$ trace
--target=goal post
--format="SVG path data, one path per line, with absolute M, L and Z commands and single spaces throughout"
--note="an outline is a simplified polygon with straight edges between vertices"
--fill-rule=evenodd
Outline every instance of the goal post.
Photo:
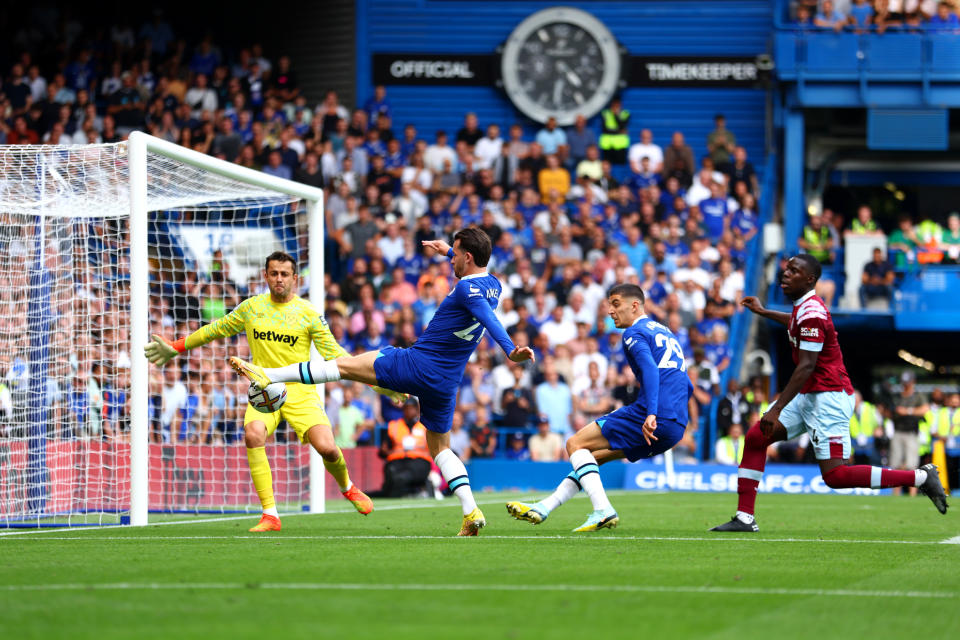
M 247 469 L 241 434 L 212 445 L 196 440 L 158 438 L 158 415 L 167 406 L 158 389 L 165 371 L 148 364 L 141 351 L 162 321 L 166 331 L 183 310 L 165 298 L 184 275 L 213 291 L 214 264 L 225 274 L 227 263 L 240 268 L 253 296 L 264 257 L 277 248 L 293 254 L 305 271 L 304 253 L 309 255 L 309 298 L 322 312 L 324 299 L 324 191 L 221 160 L 136 131 L 125 143 L 67 146 L 0 146 L 0 279 L 8 291 L 0 290 L 0 348 L 9 347 L 0 354 L 0 528 L 113 524 L 146 525 L 151 512 L 259 512 Z M 278 442 L 269 446 L 279 506 L 316 513 L 324 512 L 325 476 L 321 457 L 310 447 Z M 192 386 L 213 365 L 224 383 L 238 387 L 218 394 L 221 415 L 242 415 L 242 410 L 223 402 L 245 401 L 240 380 L 222 371 L 228 346 L 220 345 L 216 365 L 206 362 L 195 377 L 198 359 L 210 360 L 208 347 L 188 351 L 177 370 Z M 207 293 L 213 312 L 225 313 L 239 298 L 229 298 L 222 284 L 223 295 Z M 205 482 L 216 490 L 196 489 Z M 108 421 L 116 431 L 107 438 Z
M 131 221 L 131 247 L 148 246 L 147 223 L 149 210 L 148 185 L 148 154 L 152 153 L 239 182 L 300 198 L 306 202 L 309 232 L 310 280 L 309 298 L 322 312 L 324 297 L 324 241 L 323 190 L 223 161 L 141 132 L 132 132 L 128 139 Z M 131 473 L 130 526 L 142 526 L 148 524 L 149 502 L 148 469 L 147 362 L 144 358 L 133 356 L 131 370 L 132 395 L 131 438 Z M 147 252 L 131 252 L 131 285 L 136 284 L 136 289 L 131 288 L 131 343 L 134 354 L 139 354 L 149 339 L 147 314 L 149 269 Z M 325 509 L 325 476 L 321 458 L 311 446 L 309 480 L 309 512 L 322 513 Z M 318 390 L 322 397 L 323 390 L 321 386 Z

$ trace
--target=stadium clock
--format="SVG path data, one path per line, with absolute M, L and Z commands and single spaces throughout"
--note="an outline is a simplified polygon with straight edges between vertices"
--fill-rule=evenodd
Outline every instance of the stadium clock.
M 521 112 L 535 121 L 544 122 L 552 115 L 562 127 L 573 124 L 578 113 L 590 118 L 605 107 L 621 85 L 621 61 L 624 51 L 604 24 L 593 16 L 581 10 L 568 7 L 553 7 L 536 12 L 525 19 L 515 28 L 500 49 L 500 82 L 508 97 Z

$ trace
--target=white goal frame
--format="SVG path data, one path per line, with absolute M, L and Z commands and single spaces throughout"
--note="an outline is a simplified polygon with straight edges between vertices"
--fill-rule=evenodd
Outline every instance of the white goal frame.
M 308 219 L 308 246 L 310 262 L 309 298 L 322 314 L 324 297 L 324 190 L 233 164 L 140 132 L 134 132 L 129 135 L 128 152 L 130 203 L 130 343 L 131 347 L 130 506 L 130 526 L 148 525 L 149 485 L 148 361 L 142 356 L 142 348 L 148 343 L 149 273 L 148 251 L 136 249 L 148 246 L 148 181 L 147 160 L 149 152 L 234 180 L 305 200 Z M 310 446 L 309 497 L 309 513 L 325 512 L 325 470 L 319 454 Z M 318 390 L 323 395 L 322 385 Z

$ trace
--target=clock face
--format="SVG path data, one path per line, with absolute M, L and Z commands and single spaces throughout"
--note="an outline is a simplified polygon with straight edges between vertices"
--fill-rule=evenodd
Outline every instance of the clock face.
M 521 22 L 505 43 L 501 59 L 501 73 L 504 89 L 517 108 L 530 118 L 544 123 L 549 116 L 556 117 L 560 125 L 571 125 L 579 113 L 589 118 L 604 108 L 618 87 L 620 76 L 620 52 L 615 39 L 602 23 L 586 12 L 565 7 L 558 7 L 537 12 Z

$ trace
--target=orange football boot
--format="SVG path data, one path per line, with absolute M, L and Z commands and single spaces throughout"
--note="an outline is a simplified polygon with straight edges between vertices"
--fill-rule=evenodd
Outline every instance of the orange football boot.
M 374 506 L 372 500 L 353 484 L 348 490 L 341 493 L 345 498 L 351 502 L 360 514 L 367 515 L 374 510 Z
M 261 518 L 257 525 L 248 530 L 251 532 L 281 531 L 281 522 L 279 518 L 275 516 L 266 514 L 262 514 Z

